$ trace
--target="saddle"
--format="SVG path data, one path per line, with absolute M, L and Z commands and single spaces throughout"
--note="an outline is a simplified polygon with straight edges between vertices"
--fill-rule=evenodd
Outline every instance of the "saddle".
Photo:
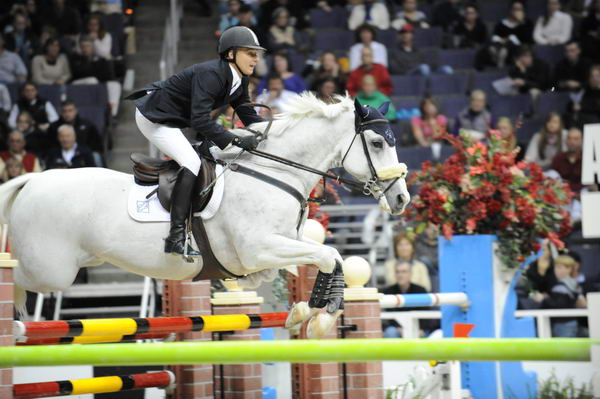
M 195 147 L 202 160 L 201 167 L 193 193 L 193 198 L 191 202 L 191 214 L 195 216 L 191 217 L 191 230 L 202 255 L 203 261 L 203 266 L 199 274 L 194 277 L 193 281 L 212 279 L 218 279 L 237 278 L 242 277 L 231 273 L 218 261 L 212 251 L 202 218 L 198 214 L 208 205 L 213 193 L 212 186 L 205 196 L 201 197 L 200 193 L 216 179 L 216 159 Z M 152 195 L 157 194 L 160 203 L 166 211 L 170 211 L 172 193 L 180 167 L 175 161 L 158 159 L 139 153 L 132 153 L 130 157 L 133 163 L 134 178 L 136 183 L 142 185 L 158 185 L 158 188 L 149 194 L 148 198 Z
M 160 203 L 166 211 L 170 211 L 172 193 L 180 167 L 174 160 L 164 160 L 139 153 L 132 153 L 130 158 L 133 163 L 133 170 L 135 182 L 141 185 L 149 186 L 158 184 L 158 189 L 149 195 L 157 194 Z M 216 162 L 214 158 L 199 153 L 202 159 L 201 168 L 197 179 L 192 202 L 192 212 L 194 213 L 202 211 L 208 203 L 212 195 L 212 187 L 204 197 L 200 198 L 199 194 L 216 179 Z

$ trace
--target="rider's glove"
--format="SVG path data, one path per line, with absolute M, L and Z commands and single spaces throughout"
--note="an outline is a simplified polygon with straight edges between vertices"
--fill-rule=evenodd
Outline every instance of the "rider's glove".
M 249 135 L 245 136 L 237 136 L 233 139 L 232 144 L 246 150 L 253 150 L 257 147 L 258 143 L 257 138 L 253 135 Z

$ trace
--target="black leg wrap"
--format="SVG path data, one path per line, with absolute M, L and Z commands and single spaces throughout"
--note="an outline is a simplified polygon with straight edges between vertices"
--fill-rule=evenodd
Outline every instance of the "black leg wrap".
M 327 304 L 331 287 L 333 274 L 331 273 L 327 274 L 319 271 L 314 283 L 310 299 L 308 304 L 310 308 L 324 308 Z
M 345 285 L 344 276 L 341 263 L 338 261 L 336 261 L 336 266 L 334 270 L 333 275 L 331 279 L 331 287 L 328 300 L 327 306 L 326 308 L 327 312 L 332 314 L 341 309 L 342 311 L 344 308 L 344 287 Z

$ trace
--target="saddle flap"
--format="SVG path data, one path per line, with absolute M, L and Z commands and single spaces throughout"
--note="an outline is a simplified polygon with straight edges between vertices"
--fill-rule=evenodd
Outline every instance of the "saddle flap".
M 170 163 L 171 164 L 175 162 L 170 160 L 165 160 L 158 158 L 154 158 L 144 154 L 140 153 L 132 153 L 130 156 L 131 161 L 133 162 L 135 167 L 148 171 L 156 171 L 170 167 Z

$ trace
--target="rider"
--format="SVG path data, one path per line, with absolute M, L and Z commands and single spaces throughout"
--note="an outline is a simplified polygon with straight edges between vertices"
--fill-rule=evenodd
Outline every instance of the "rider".
M 194 129 L 199 140 L 210 140 L 222 149 L 231 144 L 247 150 L 255 149 L 258 143 L 254 135 L 238 136 L 226 130 L 211 119 L 210 112 L 227 104 L 231 105 L 245 125 L 263 121 L 251 106 L 237 107 L 242 104 L 249 102 L 248 87 L 248 77 L 252 74 L 257 63 L 259 52 L 266 51 L 260 45 L 256 36 L 249 28 L 237 26 L 224 31 L 219 40 L 218 51 L 220 58 L 191 66 L 163 81 L 158 81 L 127 97 L 135 100 L 137 126 L 146 138 L 162 152 L 180 165 L 171 200 L 171 223 L 169 235 L 165 240 L 165 253 L 183 254 L 185 247 L 185 221 L 189 211 L 193 190 L 201 164 L 200 158 L 180 129 L 190 127 Z M 189 255 L 200 255 L 196 252 L 192 253 L 188 250 Z

